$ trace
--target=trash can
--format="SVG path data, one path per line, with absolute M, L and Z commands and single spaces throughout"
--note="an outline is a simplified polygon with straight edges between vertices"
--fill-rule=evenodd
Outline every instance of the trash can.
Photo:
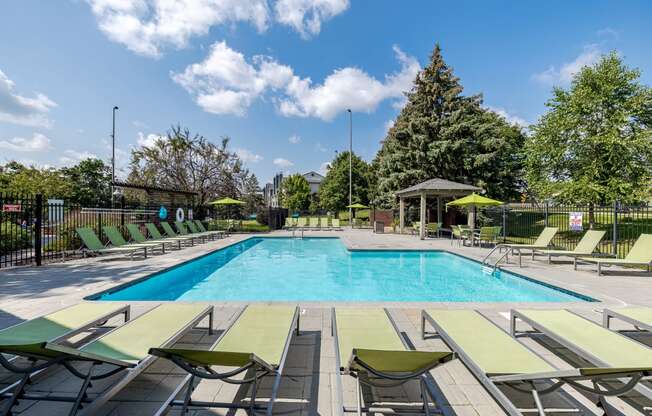
M 374 221 L 374 233 L 384 233 L 384 229 L 385 225 L 384 222 L 380 221 Z

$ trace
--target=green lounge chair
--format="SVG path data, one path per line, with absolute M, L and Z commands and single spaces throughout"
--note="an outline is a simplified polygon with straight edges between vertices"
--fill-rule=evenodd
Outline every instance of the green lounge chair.
M 612 331 L 576 314 L 566 310 L 511 310 L 511 332 L 513 336 L 517 336 L 516 321 L 520 320 L 536 331 L 552 339 L 596 367 L 588 370 L 592 372 L 600 372 L 604 373 L 610 371 L 613 375 L 604 375 L 606 379 L 620 378 L 624 385 L 614 388 L 618 395 L 623 394 L 633 389 L 652 400 L 652 388 L 640 383 L 640 378 L 652 376 L 652 349 L 634 340 Z
M 300 228 L 306 228 L 307 224 L 307 218 L 303 217 L 301 217 L 297 219 L 297 227 Z
M 223 233 L 224 232 L 216 231 L 202 231 L 197 227 L 195 223 L 191 221 L 186 221 L 186 225 L 190 231 L 191 234 L 200 235 L 204 235 L 212 239 L 212 241 L 215 237 L 220 238 L 220 237 Z
M 499 244 L 497 247 L 501 253 L 505 249 L 509 251 L 505 257 L 507 262 L 509 262 L 509 254 L 515 251 L 518 253 L 519 263 L 519 267 L 522 266 L 521 255 L 523 250 L 530 250 L 532 255 L 532 260 L 534 260 L 535 250 L 541 250 L 548 249 L 552 243 L 552 241 L 559 229 L 555 227 L 545 227 L 537 238 L 533 244 Z
M 176 341 L 209 316 L 209 334 L 212 326 L 213 307 L 199 304 L 165 303 L 151 310 L 79 348 L 74 348 L 50 342 L 33 343 L 25 354 L 31 358 L 53 364 L 60 363 L 73 375 L 83 380 L 77 396 L 62 396 L 24 392 L 29 383 L 29 373 L 24 376 L 20 384 L 3 403 L 3 414 L 9 413 L 18 400 L 22 402 L 26 400 L 66 402 L 72 403 L 71 416 L 83 409 L 83 414 L 96 415 L 100 407 L 108 401 L 151 364 L 157 358 L 147 353 L 152 346 L 164 348 L 173 345 Z M 113 376 L 122 372 L 122 376 L 93 399 L 86 395 L 92 380 L 98 380 Z M 79 363 L 90 363 L 90 368 L 84 371 L 77 368 Z
M 419 381 L 423 403 L 423 409 L 426 414 L 430 414 L 430 397 L 438 405 L 443 404 L 443 395 L 427 380 L 427 375 L 431 369 L 454 358 L 454 354 L 449 351 L 440 352 L 412 351 L 399 332 L 387 309 L 338 309 L 332 308 L 332 330 L 335 346 L 337 373 L 337 387 L 336 414 L 341 415 L 345 412 L 364 412 L 372 414 L 372 403 L 362 404 L 361 383 L 374 387 L 383 387 L 383 381 L 393 386 L 413 381 Z M 342 375 L 351 375 L 357 379 L 356 408 L 344 407 L 342 395 Z
M 169 223 L 165 222 L 161 222 L 160 224 L 162 228 L 166 235 L 170 238 L 186 238 L 191 244 L 191 246 L 194 246 L 195 239 L 198 239 L 198 237 L 193 235 L 178 235 L 174 230 Z
M 341 227 L 340 220 L 336 218 L 335 218 L 334 217 L 331 221 L 333 230 L 341 231 L 344 229 Z
M 285 224 L 283 228 L 288 229 L 294 228 L 296 227 L 296 223 L 294 218 L 288 217 L 286 217 L 285 220 Z
M 154 241 L 160 240 L 176 242 L 178 243 L 179 248 L 181 248 L 183 242 L 190 242 L 192 239 L 192 237 L 181 236 L 173 237 L 166 237 L 162 235 L 154 223 L 146 223 L 145 225 L 150 237 Z
M 159 243 L 163 245 L 168 244 L 172 245 L 175 241 L 163 239 L 156 240 L 152 239 L 147 239 L 143 233 L 140 230 L 139 226 L 136 224 L 126 224 L 126 228 L 132 240 L 138 243 L 146 243 L 150 242 L 155 243 Z M 181 249 L 181 240 L 176 241 L 178 249 Z
M 191 233 L 183 222 L 179 221 L 175 221 L 175 223 L 174 223 L 178 233 L 182 236 L 193 236 L 202 240 L 205 242 L 210 238 L 212 239 L 212 237 L 207 234 L 199 234 Z
M 159 249 L 163 253 L 165 253 L 165 247 L 163 243 L 157 242 L 133 243 L 128 243 L 124 238 L 121 232 L 114 226 L 103 226 L 102 228 L 105 234 L 113 246 L 120 247 L 147 248 L 154 250 L 155 249 Z
M 541 415 L 546 415 L 547 410 L 542 403 L 540 396 L 556 392 L 562 385 L 567 384 L 581 391 L 599 395 L 602 403 L 604 395 L 610 395 L 616 391 L 599 391 L 579 382 L 586 381 L 597 382 L 626 377 L 638 377 L 639 370 L 629 368 L 615 371 L 611 368 L 603 366 L 598 368 L 578 368 L 567 370 L 558 370 L 523 344 L 476 311 L 470 310 L 423 310 L 422 315 L 422 334 L 426 337 L 426 323 L 435 329 L 435 333 L 453 350 L 464 364 L 499 404 L 509 416 L 520 416 L 532 410 Z M 535 409 L 520 409 L 505 394 L 510 391 L 515 392 L 531 392 Z M 560 396 L 563 401 L 572 402 L 564 396 Z
M 641 330 L 652 331 L 652 308 L 636 307 L 628 307 L 626 308 L 622 308 L 615 310 L 605 308 L 603 311 L 603 325 L 605 328 L 609 328 L 611 319 L 616 318 L 626 322 Z
M 290 343 L 294 333 L 299 334 L 299 308 L 291 306 L 260 306 L 247 306 L 240 312 L 216 341 L 208 350 L 167 348 L 152 348 L 150 354 L 169 359 L 189 374 L 164 403 L 157 414 L 165 414 L 171 407 L 180 406 L 182 415 L 186 414 L 189 407 L 249 408 L 251 415 L 262 406 L 256 404 L 256 393 L 258 380 L 269 373 L 275 377 L 270 398 L 266 407 L 267 415 L 271 415 L 283 372 Z M 215 379 L 237 384 L 252 383 L 252 396 L 248 405 L 205 402 L 196 402 L 191 398 L 196 378 Z M 231 377 L 253 370 L 253 374 L 246 380 L 236 380 Z M 211 366 L 221 366 L 231 368 L 222 373 L 215 372 Z M 175 399 L 185 389 L 184 400 Z
M 576 258 L 578 257 L 591 256 L 598 246 L 600 242 L 606 233 L 606 231 L 594 230 L 588 230 L 577 244 L 574 250 L 541 250 L 535 249 L 533 253 L 547 255 L 550 264 L 553 256 L 563 256 Z
M 329 230 L 332 228 L 328 225 L 329 219 L 326 217 L 322 217 L 319 219 L 320 223 L 320 229 L 325 230 Z
M 194 220 L 195 225 L 199 231 L 204 233 L 209 232 L 213 233 L 219 237 L 219 238 L 223 238 L 226 236 L 226 232 L 222 230 L 211 231 L 207 230 L 203 223 L 199 220 Z
M 314 217 L 310 217 L 309 220 L 309 224 L 308 228 L 314 230 L 318 230 L 320 229 L 319 224 L 319 219 Z
M 104 246 L 93 230 L 87 227 L 76 228 L 76 232 L 82 241 L 83 246 L 80 250 L 85 257 L 88 253 L 105 254 L 129 254 L 133 260 L 134 253 L 135 254 L 142 251 L 145 258 L 147 258 L 147 247 L 135 247 L 131 246 L 123 247 L 108 247 Z
M 650 272 L 652 264 L 652 234 L 641 234 L 624 259 L 612 258 L 593 258 L 587 257 L 575 258 L 574 265 L 576 271 L 578 263 L 593 263 L 597 264 L 597 272 L 599 277 L 602 273 L 602 265 L 608 265 L 631 266 L 647 266 L 647 271 Z

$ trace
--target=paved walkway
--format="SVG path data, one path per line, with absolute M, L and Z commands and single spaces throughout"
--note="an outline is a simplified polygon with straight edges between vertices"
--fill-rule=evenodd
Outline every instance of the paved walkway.
M 301 304 L 301 335 L 293 340 L 275 414 L 331 416 L 335 399 L 335 351 L 330 331 L 330 307 L 388 307 L 399 328 L 418 349 L 431 350 L 446 348 L 439 339 L 420 340 L 419 310 L 423 307 L 477 308 L 499 326 L 507 329 L 509 309 L 520 305 L 515 303 L 388 303 L 310 302 Z M 87 296 L 142 277 L 249 237 L 238 235 L 140 261 L 87 259 L 35 268 L 21 268 L 0 271 L 0 327 L 5 327 L 78 302 Z M 544 260 L 533 262 L 526 260 L 522 269 L 512 264 L 504 268 L 547 283 L 575 291 L 599 299 L 599 303 L 580 302 L 528 304 L 527 307 L 548 308 L 566 307 L 592 320 L 599 321 L 601 308 L 628 305 L 652 305 L 652 274 L 633 271 L 598 277 L 592 267 L 584 266 L 581 271 L 574 272 L 571 263 L 548 265 Z M 184 376 L 178 368 L 167 361 L 158 360 L 103 408 L 100 414 L 117 415 L 152 414 Z M 440 406 L 450 414 L 463 415 L 496 415 L 503 414 L 488 394 L 458 360 L 433 369 L 432 375 L 447 401 Z M 368 230 L 349 230 L 341 232 L 312 232 L 315 236 L 339 236 L 349 249 L 444 249 L 479 261 L 488 253 L 488 249 L 461 247 L 446 239 L 418 240 L 415 236 L 377 235 Z M 177 344 L 191 346 L 209 346 L 233 316 L 243 305 L 235 302 L 215 303 L 217 335 L 208 336 L 204 330 L 194 330 Z M 206 380 L 200 384 L 193 397 L 231 402 L 248 399 L 248 389 Z M 544 339 L 526 338 L 522 341 L 560 368 L 568 368 L 578 359 L 568 352 Z M 73 393 L 81 383 L 63 370 L 55 370 L 50 376 L 32 386 L 30 391 L 42 391 L 52 394 Z M 363 390 L 365 397 L 387 402 L 418 401 L 418 394 L 413 385 L 388 389 Z M 16 413 L 28 415 L 50 415 L 67 414 L 68 404 L 21 401 Z M 583 414 L 602 414 L 588 399 L 568 389 L 566 399 L 579 402 Z M 350 377 L 344 377 L 344 401 L 349 406 L 354 405 L 355 385 Z M 625 414 L 642 414 L 629 405 L 640 400 L 632 396 L 632 403 L 611 399 L 611 403 Z M 155 306 L 156 302 L 132 302 L 134 317 Z M 265 398 L 271 390 L 270 380 L 265 380 L 258 390 L 258 398 Z M 111 380 L 94 383 L 91 395 L 97 394 L 110 385 Z M 0 385 L 8 385 L 17 379 L 3 371 L 0 375 Z M 245 412 L 197 411 L 192 414 L 245 414 Z M 89 334 L 82 334 L 70 342 L 79 344 L 87 341 Z M 560 401 L 546 405 L 562 408 L 568 407 L 568 402 Z M 288 236 L 288 232 L 274 232 L 271 236 Z

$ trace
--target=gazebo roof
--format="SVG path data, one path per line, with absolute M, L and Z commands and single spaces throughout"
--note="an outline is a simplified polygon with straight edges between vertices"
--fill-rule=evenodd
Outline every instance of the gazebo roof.
M 463 196 L 475 192 L 483 191 L 478 187 L 461 183 L 451 181 L 439 178 L 434 178 L 396 192 L 396 195 L 400 197 L 405 197 L 418 196 L 424 194 L 434 196 Z

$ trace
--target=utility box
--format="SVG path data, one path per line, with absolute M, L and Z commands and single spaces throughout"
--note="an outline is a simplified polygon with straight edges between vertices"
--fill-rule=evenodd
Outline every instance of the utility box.
M 374 221 L 374 233 L 384 233 L 385 224 L 381 221 Z

